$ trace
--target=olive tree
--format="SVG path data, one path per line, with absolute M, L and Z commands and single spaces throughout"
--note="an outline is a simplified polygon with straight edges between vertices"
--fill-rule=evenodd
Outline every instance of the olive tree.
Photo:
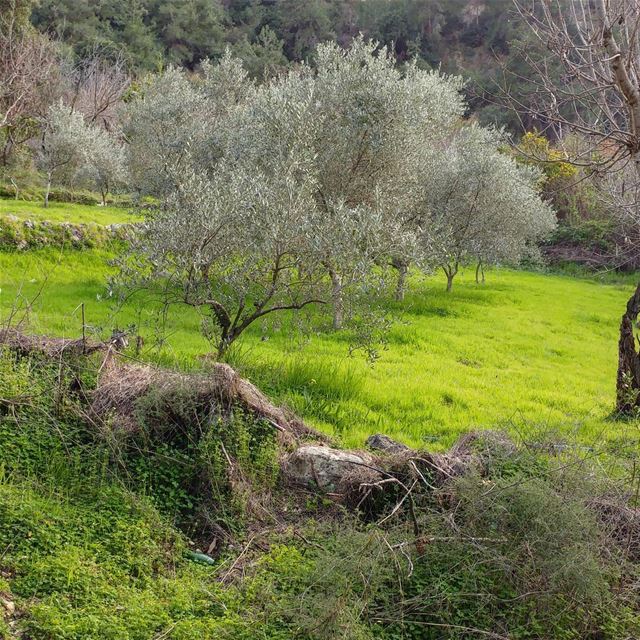
M 421 70 L 412 65 L 400 73 L 389 50 L 358 38 L 347 51 L 334 44 L 321 45 L 316 49 L 316 69 L 301 68 L 275 80 L 258 90 L 254 102 L 247 111 L 250 120 L 238 124 L 246 145 L 240 154 L 251 167 L 259 167 L 267 183 L 278 184 L 273 157 L 289 156 L 296 149 L 304 149 L 305 162 L 298 167 L 298 175 L 307 175 L 311 199 L 307 204 L 310 227 L 310 250 L 315 268 L 319 263 L 326 271 L 330 282 L 334 329 L 339 329 L 344 321 L 345 303 L 354 299 L 374 266 L 390 262 L 403 268 L 416 256 L 417 228 L 412 217 L 422 192 L 420 180 L 424 170 L 425 149 L 456 125 L 464 110 L 460 80 Z
M 141 88 L 139 97 L 128 104 L 124 117 L 124 130 L 128 143 L 131 180 L 136 189 L 144 194 L 162 197 L 176 188 L 174 177 L 191 165 L 210 173 L 224 155 L 230 130 L 227 119 L 251 93 L 253 84 L 239 62 L 226 53 L 217 66 L 205 61 L 202 78 L 190 78 L 185 71 L 171 67 Z
M 143 226 L 125 266 L 134 274 L 137 284 L 162 285 L 163 302 L 187 304 L 199 310 L 205 335 L 216 343 L 218 355 L 222 355 L 244 330 L 255 321 L 269 314 L 286 309 L 301 309 L 313 303 L 321 303 L 322 275 L 305 258 L 305 239 L 306 209 L 299 195 L 299 186 L 291 175 L 283 177 L 281 190 L 265 189 L 261 175 L 242 172 L 223 164 L 212 178 L 192 168 L 182 172 L 180 186 L 163 200 Z
M 116 137 L 98 125 L 93 125 L 88 128 L 88 135 L 90 139 L 90 146 L 86 151 L 83 164 L 79 172 L 82 178 L 86 179 L 101 193 L 101 204 L 105 207 L 107 195 L 115 187 L 125 184 L 127 180 L 127 160 L 125 147 Z
M 163 73 L 155 77 L 141 88 L 139 97 L 128 104 L 125 113 L 124 131 L 127 138 L 132 183 L 140 193 L 161 198 L 173 191 L 177 185 L 169 181 L 172 172 L 179 173 L 181 168 L 187 169 L 193 158 L 194 151 L 203 148 L 207 135 L 207 124 L 203 117 L 206 110 L 206 100 L 189 79 L 185 71 L 174 68 L 170 68 Z
M 342 325 L 345 299 L 352 299 L 357 286 L 378 265 L 396 255 L 409 261 L 417 246 L 416 225 L 407 223 L 421 189 L 419 180 L 423 149 L 431 137 L 461 116 L 460 83 L 411 67 L 401 75 L 386 51 L 377 52 L 375 46 L 358 40 L 348 52 L 332 44 L 319 48 L 317 70 L 302 66 L 256 87 L 238 63 L 226 55 L 219 65 L 204 64 L 203 75 L 193 78 L 171 69 L 156 79 L 130 107 L 126 127 L 134 178 L 142 190 L 158 198 L 124 267 L 125 274 L 152 287 L 162 283 L 164 297 L 200 309 L 207 333 L 216 339 L 219 355 L 253 322 L 274 312 L 333 301 L 335 327 Z
M 202 313 L 204 332 L 215 341 L 220 356 L 252 322 L 283 309 L 301 309 L 313 303 L 322 303 L 324 273 L 315 267 L 310 246 L 313 175 L 309 170 L 312 148 L 296 138 L 313 125 L 308 92 L 283 80 L 255 91 L 236 63 L 226 57 L 219 66 L 206 65 L 204 77 L 191 84 L 182 73 L 172 71 L 158 79 L 158 86 L 150 87 L 141 103 L 131 109 L 129 125 L 135 169 L 146 189 L 160 199 L 149 215 L 124 266 L 124 275 L 150 287 L 162 283 L 164 300 L 192 305 Z M 167 94 L 161 88 L 173 87 L 183 98 Z M 165 131 L 174 117 L 178 128 Z
M 464 110 L 460 80 L 408 65 L 404 71 L 398 70 L 391 51 L 359 38 L 347 51 L 332 43 L 319 46 L 316 53 L 317 72 L 313 82 L 316 106 L 314 147 L 317 182 L 315 205 L 322 223 L 316 234 L 317 248 L 333 284 L 334 328 L 342 325 L 343 297 L 345 289 L 360 281 L 372 264 L 386 262 L 399 269 L 399 291 L 403 290 L 407 265 L 415 258 L 416 232 L 413 215 L 421 193 L 420 179 L 424 171 L 425 150 L 456 125 Z
M 426 215 L 423 248 L 425 259 L 441 267 L 447 278 L 447 291 L 451 291 L 454 278 L 461 264 L 474 260 L 485 263 L 516 262 L 535 241 L 554 229 L 555 215 L 552 208 L 540 198 L 541 176 L 531 167 L 518 164 L 511 156 L 500 152 L 501 135 L 497 132 L 474 125 L 463 127 L 439 148 L 431 152 L 431 170 L 425 183 L 424 208 Z
M 85 124 L 83 116 L 69 107 L 60 102 L 50 107 L 43 125 L 40 146 L 36 159 L 38 167 L 46 176 L 46 183 L 44 199 L 44 206 L 47 207 L 52 184 L 54 180 L 70 180 L 83 165 L 86 160 L 91 141 L 91 131 Z

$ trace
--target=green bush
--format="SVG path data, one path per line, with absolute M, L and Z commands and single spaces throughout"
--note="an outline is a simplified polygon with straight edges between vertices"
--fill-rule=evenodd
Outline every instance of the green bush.
M 556 244 L 565 243 L 578 245 L 590 249 L 606 251 L 613 251 L 615 247 L 614 235 L 615 231 L 615 225 L 612 219 L 582 219 L 573 223 L 564 222 L 560 224 L 552 234 L 548 241 L 551 244 Z
M 637 578 L 638 567 L 630 564 L 623 551 L 610 539 L 587 504 L 602 488 L 598 473 L 588 465 L 566 460 L 552 464 L 529 454 L 517 454 L 505 469 L 504 461 L 496 460 L 488 475 L 467 474 L 447 488 L 448 509 L 434 511 L 432 506 L 418 518 L 425 532 L 416 547 L 413 575 L 404 584 L 402 594 L 397 593 L 374 614 L 387 621 L 381 637 L 433 639 L 476 637 L 472 629 L 514 639 L 564 640 L 590 638 L 613 639 L 638 636 L 640 625 L 637 596 L 631 586 Z M 396 624 L 388 623 L 394 611 L 400 617 Z
M 196 390 L 183 386 L 166 391 L 153 388 L 136 402 L 137 430 L 121 433 L 111 444 L 113 457 L 120 463 L 131 488 L 149 495 L 159 509 L 183 522 L 199 522 L 202 529 L 210 527 L 236 528 L 242 521 L 245 502 L 252 487 L 268 491 L 274 486 L 278 474 L 276 432 L 269 422 L 247 414 L 239 407 L 225 407 L 219 402 L 203 403 Z

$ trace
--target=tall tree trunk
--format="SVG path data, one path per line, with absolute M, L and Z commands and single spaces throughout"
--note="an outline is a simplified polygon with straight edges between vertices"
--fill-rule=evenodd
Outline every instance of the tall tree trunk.
M 9 157 L 11 146 L 9 138 L 7 140 L 3 146 L 2 152 L 0 160 L 0 165 L 7 167 L 9 163 Z
M 233 329 L 231 319 L 228 312 L 223 305 L 212 299 L 209 303 L 211 311 L 212 318 L 220 329 L 220 333 L 217 345 L 217 358 L 221 359 L 224 355 L 230 345 L 238 335 Z
M 338 273 L 331 269 L 329 271 L 331 279 L 332 285 L 333 322 L 333 328 L 337 330 L 341 329 L 343 325 L 343 315 L 344 311 L 343 304 L 343 291 L 342 278 Z
M 622 414 L 630 414 L 634 408 L 640 406 L 640 359 L 633 330 L 640 312 L 640 282 L 634 293 L 628 301 L 626 310 L 621 320 L 618 348 L 618 361 L 616 407 L 617 411 Z
M 476 284 L 479 284 L 480 281 L 479 276 L 481 273 L 481 280 L 484 285 L 485 280 L 485 276 L 484 271 L 482 260 L 479 260 L 476 268 L 475 277 Z
M 397 260 L 392 261 L 392 266 L 398 271 L 397 282 L 395 292 L 395 300 L 400 302 L 404 300 L 405 295 L 406 291 L 406 280 L 408 272 L 408 264 L 405 262 Z

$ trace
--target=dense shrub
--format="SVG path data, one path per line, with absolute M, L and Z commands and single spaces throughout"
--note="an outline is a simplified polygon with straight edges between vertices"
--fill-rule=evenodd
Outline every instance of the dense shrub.
M 564 243 L 577 245 L 589 249 L 611 252 L 615 251 L 615 244 L 614 239 L 615 225 L 612 219 L 586 219 L 571 224 L 567 223 L 563 223 L 558 226 L 549 239 L 549 244 L 557 244 Z
M 129 431 L 116 431 L 109 444 L 112 457 L 126 475 L 129 486 L 138 491 L 144 491 L 162 512 L 173 517 L 189 530 L 190 535 L 201 537 L 217 531 L 237 530 L 244 518 L 245 505 L 249 492 L 269 491 L 274 485 L 278 473 L 276 432 L 269 422 L 246 414 L 241 408 L 213 403 L 207 406 L 198 403 L 198 393 L 186 386 L 168 392 L 153 388 L 136 401 L 137 430 Z
M 414 573 L 406 583 L 403 597 L 393 600 L 394 608 L 383 612 L 388 627 L 393 628 L 392 610 L 402 611 L 402 638 L 460 638 L 475 637 L 472 630 L 490 630 L 501 638 L 609 638 L 636 637 L 640 620 L 626 596 L 633 596 L 629 583 L 635 571 L 622 578 L 626 565 L 621 553 L 607 547 L 597 526 L 595 514 L 587 507 L 579 490 L 573 495 L 559 487 L 560 479 L 553 474 L 547 478 L 531 477 L 519 473 L 489 483 L 478 476 L 466 477 L 455 485 L 455 510 L 432 522 L 425 544 L 421 545 L 414 563 Z

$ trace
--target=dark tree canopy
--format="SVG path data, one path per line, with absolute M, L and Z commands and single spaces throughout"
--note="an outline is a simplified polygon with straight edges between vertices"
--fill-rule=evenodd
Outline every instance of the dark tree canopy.
M 310 59 L 317 43 L 332 40 L 346 47 L 359 33 L 393 48 L 398 64 L 416 57 L 424 67 L 440 67 L 444 72 L 458 73 L 471 78 L 470 104 L 485 122 L 498 122 L 518 131 L 521 125 L 505 112 L 492 106 L 488 93 L 499 77 L 501 64 L 517 64 L 511 43 L 522 40 L 526 29 L 513 15 L 512 0 L 498 0 L 482 3 L 471 0 L 279 0 L 109 0 L 98 3 L 87 0 L 42 0 L 33 8 L 32 21 L 40 30 L 54 34 L 82 57 L 99 46 L 104 50 L 111 48 L 124 54 L 133 69 L 139 72 L 154 71 L 170 63 L 193 69 L 205 58 L 218 59 L 227 47 L 244 61 L 251 75 L 259 79 L 290 63 Z

